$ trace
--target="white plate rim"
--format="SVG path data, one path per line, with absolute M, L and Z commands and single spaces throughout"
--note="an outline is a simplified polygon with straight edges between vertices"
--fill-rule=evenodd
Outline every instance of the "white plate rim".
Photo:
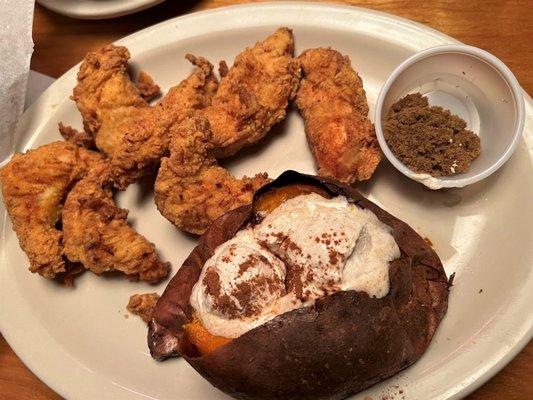
M 166 0 L 117 0 L 109 1 L 104 4 L 92 0 L 86 1 L 80 3 L 76 2 L 60 0 L 35 0 L 44 7 L 57 13 L 63 15 L 73 18 L 84 19 L 107 19 L 127 15 L 138 12 L 161 3 Z
M 135 43 L 137 52 L 143 51 L 142 40 L 156 32 L 174 24 L 181 27 L 187 24 L 194 25 L 197 29 L 191 29 L 182 39 L 196 35 L 198 31 L 198 20 L 215 18 L 221 23 L 210 32 L 231 29 L 232 21 L 228 18 L 220 18 L 231 14 L 241 13 L 250 17 L 244 23 L 244 27 L 249 26 L 272 25 L 269 21 L 268 12 L 281 9 L 285 12 L 315 13 L 321 16 L 325 13 L 336 13 L 339 18 L 343 15 L 357 16 L 366 22 L 392 25 L 406 33 L 419 33 L 417 37 L 409 41 L 413 48 L 424 43 L 462 43 L 444 34 L 416 22 L 382 12 L 357 7 L 316 3 L 279 2 L 275 3 L 265 3 L 230 6 L 185 15 L 162 22 L 120 39 L 116 43 L 130 46 Z M 15 327 L 6 322 L 9 316 L 16 315 L 16 311 L 7 307 L 0 307 L 0 328 L 6 340 L 17 355 L 35 374 L 57 393 L 66 398 L 94 398 L 95 392 L 105 396 L 112 395 L 124 395 L 129 389 L 95 374 L 76 360 L 71 359 L 64 351 L 62 362 L 57 355 L 47 363 L 41 361 L 51 354 L 51 348 L 30 352 L 24 345 L 27 334 L 18 336 Z M 25 128 L 23 133 L 17 137 L 18 150 L 29 148 L 37 137 L 48 115 L 53 112 L 60 95 L 66 90 L 71 91 L 79 63 L 54 82 L 24 114 L 19 129 Z M 496 360 L 480 376 L 465 377 L 463 385 L 457 385 L 447 399 L 459 399 L 476 389 L 492 377 L 518 354 L 533 336 L 533 326 L 530 319 L 525 318 L 523 325 L 522 335 L 515 344 Z M 526 104 L 526 120 L 533 121 L 533 103 L 527 93 L 523 91 Z M 8 292 L 1 289 L 14 289 L 0 280 L 0 303 L 6 304 Z M 529 152 L 533 152 L 533 132 L 524 132 Z M 6 236 L 6 221 L 7 215 L 2 205 L 2 239 Z M 68 362 L 68 370 L 71 375 L 70 383 L 61 382 L 66 368 L 63 362 Z M 91 388 L 81 388 L 75 384 L 85 379 L 85 387 L 89 383 Z M 131 398 L 147 398 L 144 394 L 130 393 Z M 62 352 L 61 345 L 53 341 L 54 348 L 58 353 Z M 2 250 L 1 265 L 7 264 Z M 262 21 L 258 21 L 258 11 L 267 12 L 261 15 Z M 301 21 L 307 26 L 312 26 L 313 20 L 307 22 Z M 39 332 L 46 335 L 46 330 L 41 327 Z M 274 25 L 281 24 L 275 21 Z

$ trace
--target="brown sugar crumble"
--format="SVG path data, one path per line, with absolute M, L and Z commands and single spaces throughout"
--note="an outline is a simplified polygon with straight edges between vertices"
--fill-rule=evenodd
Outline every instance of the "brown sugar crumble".
M 480 138 L 471 131 L 466 129 L 466 122 L 449 111 L 437 106 L 429 106 L 428 99 L 419 93 L 407 95 L 392 105 L 387 117 L 384 128 L 385 139 L 390 149 L 403 164 L 416 173 L 427 173 L 435 177 L 453 175 L 466 172 L 469 170 L 472 161 L 480 155 Z

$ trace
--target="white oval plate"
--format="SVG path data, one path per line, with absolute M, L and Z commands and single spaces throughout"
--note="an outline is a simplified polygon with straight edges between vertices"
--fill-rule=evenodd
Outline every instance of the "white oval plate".
M 464 189 L 432 192 L 411 181 L 383 162 L 370 182 L 359 186 L 363 193 L 431 239 L 449 274 L 456 272 L 455 285 L 451 292 L 448 312 L 426 354 L 414 366 L 356 396 L 365 399 L 401 393 L 400 398 L 424 400 L 460 398 L 484 382 L 510 361 L 532 336 L 533 273 L 532 183 L 533 135 L 533 106 L 526 94 L 527 112 L 525 133 L 514 156 L 501 170 L 482 182 Z M 160 363 L 151 359 L 146 344 L 146 327 L 138 317 L 125 318 L 125 306 L 131 294 L 155 290 L 162 292 L 166 281 L 155 287 L 122 279 L 101 277 L 86 272 L 77 282 L 74 289 L 66 288 L 27 272 L 28 263 L 7 220 L 4 224 L 0 273 L 0 325 L 5 338 L 20 357 L 44 382 L 68 399 L 218 399 L 228 398 L 204 380 L 181 358 Z M 172 19 L 118 41 L 132 51 L 134 67 L 149 71 L 162 88 L 168 88 L 186 76 L 192 69 L 184 59 L 186 51 L 205 56 L 215 62 L 223 58 L 231 62 L 238 52 L 283 25 L 294 28 L 297 54 L 308 47 L 331 46 L 350 56 L 354 66 L 361 73 L 372 109 L 380 88 L 389 73 L 403 60 L 415 52 L 434 45 L 457 42 L 449 37 L 421 25 L 381 13 L 356 8 L 295 3 L 289 4 L 272 3 L 218 9 Z M 273 177 L 289 168 L 313 174 L 314 166 L 305 140 L 302 120 L 294 109 L 287 119 L 261 143 L 224 164 L 238 176 L 266 171 Z M 77 66 L 54 83 L 23 116 L 16 149 L 22 150 L 59 139 L 57 124 L 60 120 L 81 128 L 81 121 L 75 106 L 68 98 L 74 87 Z M 139 231 L 156 243 L 163 259 L 172 261 L 174 273 L 194 245 L 194 240 L 178 231 L 157 212 L 148 184 L 134 185 L 118 197 L 119 205 L 131 210 L 129 219 Z
M 54 12 L 74 18 L 83 19 L 105 19 L 117 17 L 134 13 L 156 5 L 166 0 L 37 0 L 38 3 Z

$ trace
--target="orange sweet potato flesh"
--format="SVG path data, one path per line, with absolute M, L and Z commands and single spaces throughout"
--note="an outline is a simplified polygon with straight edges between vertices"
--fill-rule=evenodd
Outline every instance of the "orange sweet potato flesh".
M 253 207 L 253 211 L 256 213 L 262 213 L 267 214 L 271 212 L 281 204 L 287 200 L 304 194 L 317 193 L 327 198 L 332 198 L 326 191 L 319 187 L 313 185 L 301 184 L 296 184 L 294 185 L 281 187 L 273 189 L 259 196 L 255 201 Z
M 219 347 L 231 341 L 231 339 L 219 336 L 212 335 L 202 324 L 195 314 L 193 317 L 193 321 L 183 326 L 187 338 L 192 345 L 195 346 L 199 355 L 204 355 L 209 353 Z

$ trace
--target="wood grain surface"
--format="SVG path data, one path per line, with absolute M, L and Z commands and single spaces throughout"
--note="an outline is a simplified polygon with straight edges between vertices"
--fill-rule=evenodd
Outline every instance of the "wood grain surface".
M 390 13 L 422 23 L 454 37 L 462 42 L 482 48 L 492 53 L 504 61 L 516 75 L 523 88 L 531 95 L 533 91 L 533 8 L 531 0 L 483 0 L 429 1 L 407 0 L 368 0 L 364 1 L 341 1 L 336 3 L 356 5 Z M 50 12 L 37 4 L 34 21 L 34 35 L 35 49 L 31 65 L 32 69 L 57 78 L 82 59 L 86 53 L 136 31 L 173 17 L 196 11 L 246 2 L 238 0 L 168 0 L 160 5 L 136 14 L 110 20 L 92 21 L 75 20 Z M 469 396 L 468 400 L 494 400 L 499 399 L 512 400 L 533 399 L 533 343 L 529 343 L 523 351 L 505 368 L 485 385 Z M 0 400 L 57 400 L 62 399 L 28 370 L 0 335 Z

